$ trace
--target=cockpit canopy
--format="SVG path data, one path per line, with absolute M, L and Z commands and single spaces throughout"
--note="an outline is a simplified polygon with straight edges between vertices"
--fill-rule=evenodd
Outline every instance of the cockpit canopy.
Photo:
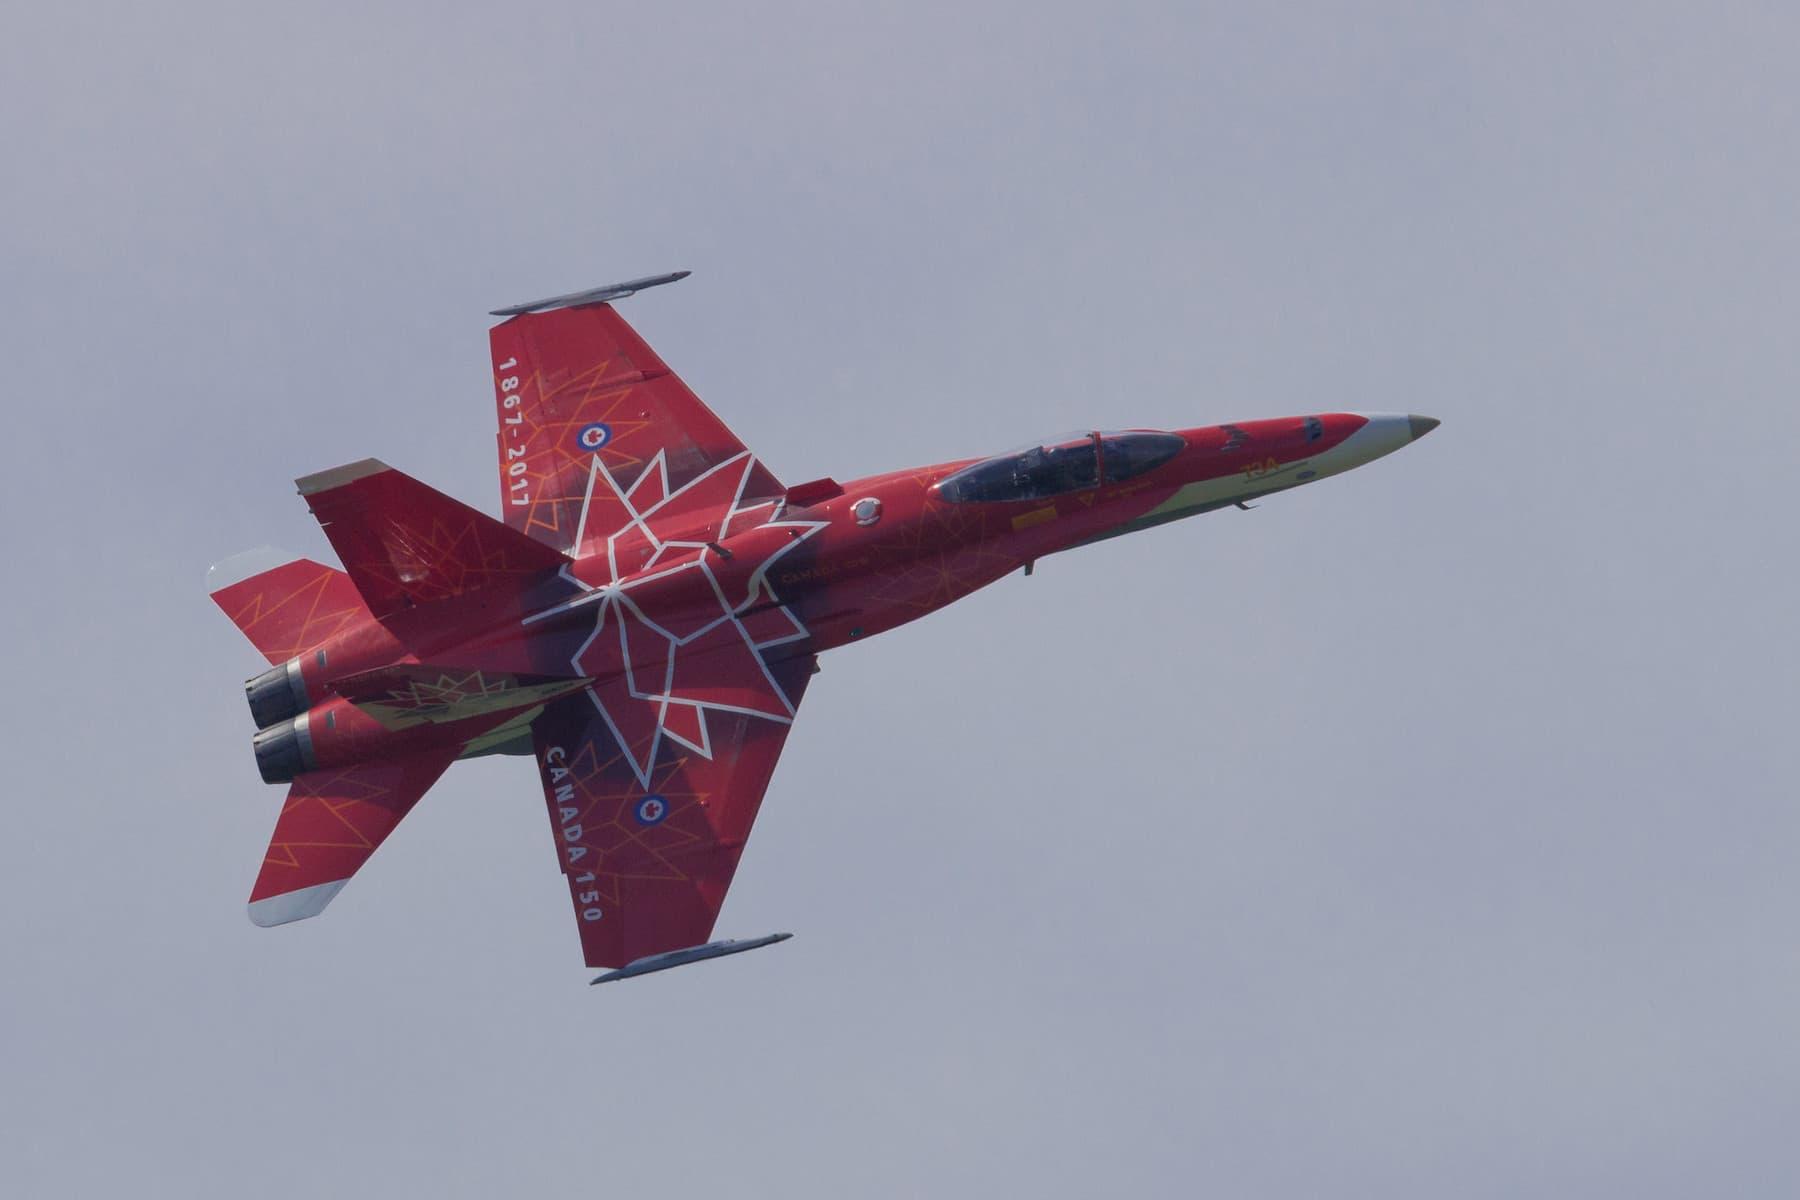
M 938 483 L 939 496 L 950 503 L 986 503 L 1035 499 L 1112 484 L 1146 473 L 1170 460 L 1186 446 L 1184 440 L 1176 434 L 1155 432 L 1104 432 L 1065 435 L 984 460 L 961 469 Z

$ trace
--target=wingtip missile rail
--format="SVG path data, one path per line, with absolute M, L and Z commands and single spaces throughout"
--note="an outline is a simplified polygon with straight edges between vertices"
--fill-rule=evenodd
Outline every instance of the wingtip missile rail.
M 493 316 L 510 317 L 562 308 L 576 307 L 606 302 L 629 297 L 642 290 L 678 281 L 692 273 L 686 269 L 668 273 L 646 277 L 491 310 Z
M 780 932 L 751 939 L 725 939 L 636 959 L 625 966 L 605 973 L 590 981 L 589 986 L 631 978 L 697 962 L 741 953 L 787 940 L 793 936 L 790 932 Z

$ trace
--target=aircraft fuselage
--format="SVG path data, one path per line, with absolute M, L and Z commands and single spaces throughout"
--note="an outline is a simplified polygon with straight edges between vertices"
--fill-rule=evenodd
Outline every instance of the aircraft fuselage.
M 529 751 L 529 724 L 546 702 L 585 688 L 615 695 L 619 722 L 667 718 L 677 695 L 674 674 L 707 654 L 822 652 L 907 623 L 1053 553 L 1293 488 L 1349 470 L 1406 445 L 1437 424 L 1419 416 L 1333 413 L 1197 427 L 1169 433 L 1076 434 L 1009 455 L 953 461 L 835 484 L 828 480 L 789 489 L 787 500 L 713 530 L 636 522 L 587 541 L 567 565 L 520 589 L 458 596 L 346 627 L 324 644 L 261 677 L 263 696 L 283 687 L 289 713 L 257 734 L 258 761 L 267 780 L 446 745 L 459 746 L 463 755 Z M 710 697 L 717 707 L 780 717 L 764 695 Z M 1154 465 L 1110 455 L 1108 439 L 1138 439 Z M 421 663 L 438 677 L 420 680 Z

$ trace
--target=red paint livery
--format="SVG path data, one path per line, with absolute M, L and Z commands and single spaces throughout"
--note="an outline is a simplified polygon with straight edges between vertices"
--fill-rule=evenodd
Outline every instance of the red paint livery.
M 988 459 L 955 461 L 838 484 L 828 479 L 785 488 L 606 303 L 516 315 L 492 330 L 503 521 L 497 521 L 371 459 L 298 481 L 345 569 L 298 560 L 265 569 L 222 563 L 212 596 L 275 666 L 247 685 L 264 779 L 292 785 L 249 904 L 253 921 L 273 925 L 317 914 L 455 758 L 495 752 L 534 755 L 588 965 L 614 967 L 706 943 L 819 653 L 913 620 L 1050 553 L 1298 486 L 1382 456 L 1436 426 L 1423 416 L 1331 413 L 1180 430 L 1077 433 Z

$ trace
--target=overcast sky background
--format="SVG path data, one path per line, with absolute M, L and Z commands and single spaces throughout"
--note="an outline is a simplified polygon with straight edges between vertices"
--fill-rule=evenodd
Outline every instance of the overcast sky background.
M 607 1193 L 1420 1196 L 1791 1194 L 1800 1168 L 1800 822 L 1793 780 L 1800 293 L 1800 21 L 1787 5 L 967 5 L 442 7 L 8 6 L 0 20 L 0 328 L 12 432 L 5 475 L 6 823 L 0 853 L 0 1171 L 16 1196 Z M 1172 426 L 1345 408 L 1427 412 L 1444 423 L 1427 441 L 1321 486 L 1049 560 L 929 619 L 823 660 L 720 922 L 721 936 L 795 930 L 783 947 L 607 989 L 589 989 L 531 764 L 512 758 L 459 764 L 320 920 L 268 931 L 242 908 L 282 796 L 256 777 L 240 683 L 262 663 L 203 593 L 209 563 L 261 543 L 335 561 L 290 480 L 370 454 L 495 512 L 485 311 L 504 303 L 679 267 L 692 279 L 625 302 L 627 318 L 787 482 L 981 454 L 1066 427 Z

